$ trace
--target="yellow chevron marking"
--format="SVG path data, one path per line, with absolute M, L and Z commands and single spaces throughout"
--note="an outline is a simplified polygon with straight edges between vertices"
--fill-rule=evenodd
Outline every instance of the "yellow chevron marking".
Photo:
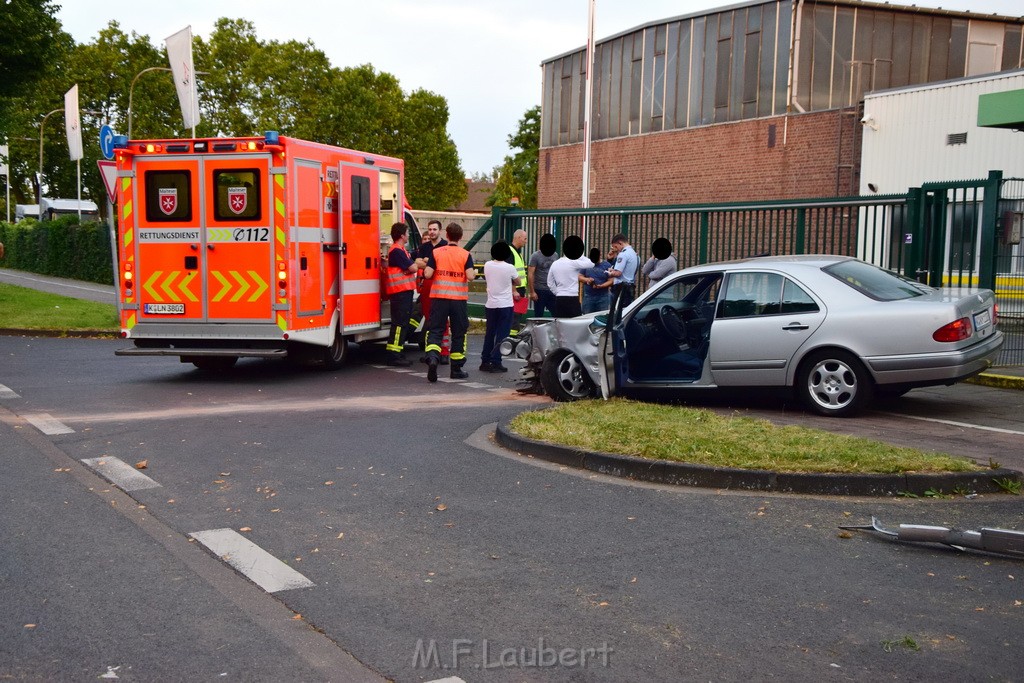
M 136 324 L 136 317 L 135 313 L 131 313 L 127 319 L 125 325 L 126 329 L 132 329 Z
M 171 286 L 180 273 L 180 271 L 171 271 L 161 284 L 161 288 L 169 297 L 172 302 L 180 302 L 181 300 L 177 293 L 171 288 Z
M 259 275 L 256 271 L 251 270 L 247 271 L 249 275 L 257 284 L 257 290 L 249 297 L 248 302 L 256 302 L 262 293 L 267 290 L 268 284 Z
M 155 302 L 163 302 L 163 299 L 157 291 L 152 286 L 159 276 L 164 272 L 157 269 L 143 285 L 144 290 L 152 297 Z
M 230 299 L 231 302 L 235 302 L 239 301 L 246 291 L 250 288 L 250 284 L 236 271 L 229 271 L 229 273 L 238 283 L 240 288 L 236 294 Z
M 207 232 L 207 242 L 227 242 L 231 241 L 232 235 L 232 230 L 220 228 L 221 229 L 209 229 Z
M 284 219 L 285 213 L 285 205 L 283 201 L 279 198 L 275 198 L 275 205 L 277 213 Z
M 284 332 L 287 328 L 287 324 L 285 318 L 280 314 L 278 314 L 277 319 L 277 323 L 280 329 Z
M 124 238 L 124 247 L 126 248 L 130 246 L 134 239 L 133 234 L 133 228 L 127 228 L 124 233 L 123 240 Z
M 283 246 L 286 241 L 286 236 L 284 231 L 281 227 L 277 227 L 275 233 L 277 241 Z
M 122 212 L 122 220 L 128 220 L 132 213 L 132 202 L 130 199 L 125 201 Z
M 220 301 L 231 289 L 231 283 L 224 277 L 223 277 L 219 271 L 212 271 L 212 275 L 219 281 L 222 286 L 221 290 L 213 297 L 212 301 L 216 303 Z
M 187 299 L 192 302 L 198 302 L 198 299 L 189 288 L 189 283 L 197 276 L 197 271 L 188 271 L 179 286 L 180 291 L 184 294 Z

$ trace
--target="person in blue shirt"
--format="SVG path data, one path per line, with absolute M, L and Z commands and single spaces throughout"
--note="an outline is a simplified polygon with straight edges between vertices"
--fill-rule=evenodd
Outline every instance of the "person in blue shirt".
M 581 272 L 580 279 L 584 284 L 583 293 L 582 310 L 583 314 L 596 312 L 610 309 L 611 304 L 610 289 L 613 283 L 607 272 L 612 266 L 612 261 L 617 257 L 617 252 L 613 249 L 609 250 L 607 259 L 599 262 L 600 256 L 600 250 L 593 247 L 590 251 L 590 258 L 596 265 Z
M 618 252 L 614 266 L 608 272 L 609 276 L 613 278 L 612 293 L 613 297 L 621 298 L 623 308 L 633 301 L 635 296 L 635 290 L 636 278 L 639 267 L 639 259 L 635 251 L 631 246 L 625 233 L 618 233 L 612 239 L 612 245 Z

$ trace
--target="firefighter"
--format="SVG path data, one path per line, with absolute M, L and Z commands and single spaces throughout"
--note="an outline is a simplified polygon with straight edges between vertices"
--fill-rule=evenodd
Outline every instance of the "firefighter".
M 438 219 L 432 219 L 427 223 L 425 239 L 413 255 L 425 264 L 435 248 L 449 244 L 441 235 L 442 225 Z M 422 276 L 422 269 L 420 273 L 419 286 L 420 302 L 422 313 L 420 328 L 424 342 L 421 347 L 425 349 L 426 323 L 429 318 L 431 300 L 430 293 L 433 281 Z M 440 364 L 446 366 L 449 362 L 451 342 L 450 337 L 450 331 L 447 327 L 442 343 Z M 428 362 L 425 354 L 419 360 L 424 363 Z
M 412 364 L 403 354 L 405 340 L 410 324 L 410 318 L 413 301 L 413 295 L 416 285 L 416 274 L 421 262 L 413 261 L 406 250 L 406 244 L 408 240 L 408 228 L 405 223 L 397 222 L 391 226 L 391 236 L 393 243 L 388 253 L 386 291 L 390 302 L 391 326 L 386 348 L 388 357 L 387 362 L 388 366 L 406 367 Z
M 454 222 L 445 227 L 449 245 L 435 248 L 427 262 L 423 277 L 433 280 L 431 291 L 431 313 L 427 323 L 427 347 L 428 382 L 437 382 L 437 370 L 441 355 L 441 343 L 446 324 L 450 323 L 452 339 L 450 377 L 454 379 L 465 379 L 470 375 L 462 369 L 466 361 L 466 345 L 469 322 L 468 317 L 468 283 L 475 279 L 476 273 L 472 257 L 468 251 L 458 246 L 463 234 L 462 226 Z

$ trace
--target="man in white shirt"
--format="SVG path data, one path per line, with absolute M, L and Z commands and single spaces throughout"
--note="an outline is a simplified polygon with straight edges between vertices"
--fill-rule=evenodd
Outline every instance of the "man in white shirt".
M 521 285 L 518 269 L 515 265 L 505 262 L 511 255 L 511 249 L 506 242 L 497 242 L 491 246 L 491 260 L 486 262 L 483 269 L 487 292 L 487 300 L 485 305 L 486 325 L 481 360 L 480 370 L 484 372 L 498 373 L 508 371 L 501 361 L 500 342 L 510 333 L 514 315 L 513 311 L 514 301 L 522 296 L 515 288 Z
M 555 318 L 575 317 L 582 314 L 579 289 L 580 283 L 579 277 L 582 270 L 593 267 L 594 263 L 588 258 L 583 256 L 585 246 L 582 239 L 577 236 L 569 236 L 563 242 L 563 256 L 552 264 L 547 277 L 547 283 L 549 288 L 555 296 Z

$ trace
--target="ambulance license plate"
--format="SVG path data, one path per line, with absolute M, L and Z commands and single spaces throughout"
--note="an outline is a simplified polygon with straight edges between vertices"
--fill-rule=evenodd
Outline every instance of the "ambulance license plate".
M 146 303 L 144 306 L 144 313 L 155 315 L 180 315 L 185 313 L 185 303 Z

